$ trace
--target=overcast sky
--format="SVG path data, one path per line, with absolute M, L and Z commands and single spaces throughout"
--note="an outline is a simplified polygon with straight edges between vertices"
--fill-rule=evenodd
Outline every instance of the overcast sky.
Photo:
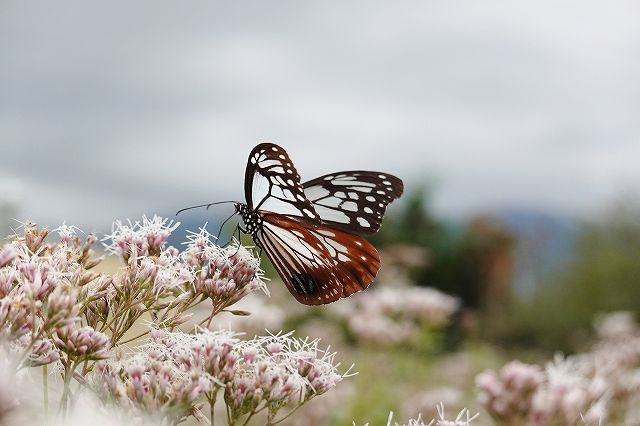
M 609 2 L 587 0 L 485 1 L 229 1 L 42 1 L 0 0 L 0 197 L 20 205 L 20 217 L 52 225 L 65 221 L 100 230 L 117 218 L 138 217 L 141 213 L 169 212 L 186 205 L 228 198 L 241 199 L 245 161 L 252 146 L 261 141 L 276 141 L 288 150 L 304 180 L 338 169 L 376 169 L 400 175 L 410 185 L 427 179 L 435 183 L 434 201 L 439 213 L 453 215 L 519 206 L 575 214 L 595 211 L 621 194 L 640 191 L 640 4 L 636 0 Z

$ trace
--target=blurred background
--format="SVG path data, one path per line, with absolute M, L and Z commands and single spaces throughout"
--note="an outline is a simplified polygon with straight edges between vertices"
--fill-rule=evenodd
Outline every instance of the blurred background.
M 286 147 L 304 180 L 337 170 L 366 169 L 390 172 L 405 180 L 406 195 L 392 206 L 381 232 L 372 239 L 382 251 L 384 267 L 375 288 L 403 290 L 396 294 L 372 292 L 370 304 L 397 324 L 380 321 L 377 335 L 368 321 L 349 321 L 352 310 L 366 311 L 364 298 L 338 302 L 332 309 L 302 309 L 273 282 L 274 296 L 256 306 L 273 305 L 270 324 L 322 336 L 340 349 L 346 363 L 353 359 L 361 373 L 336 401 L 341 406 L 332 419 L 320 418 L 318 424 L 385 420 L 390 408 L 412 417 L 418 408 L 439 401 L 473 408 L 473 375 L 515 356 L 530 361 L 545 360 L 553 351 L 576 352 L 589 343 L 594 316 L 614 310 L 637 311 L 640 304 L 640 119 L 640 5 L 634 1 L 550 1 L 524 2 L 416 1 L 230 2 L 110 1 L 27 2 L 0 0 L 0 234 L 6 236 L 24 220 L 55 227 L 66 221 L 87 231 L 108 232 L 114 219 L 136 219 L 145 213 L 172 216 L 178 208 L 216 200 L 242 200 L 244 170 L 249 150 L 260 141 L 271 141 Z M 233 208 L 223 206 L 207 211 L 190 211 L 179 218 L 182 231 L 208 224 L 212 233 Z M 416 286 L 442 291 L 425 296 L 449 308 L 439 317 L 422 317 L 429 307 L 404 308 Z M 368 390 L 372 377 L 382 385 Z M 408 315 L 411 326 L 397 319 Z M 185 238 L 176 233 L 174 245 Z M 266 262 L 267 276 L 275 276 Z

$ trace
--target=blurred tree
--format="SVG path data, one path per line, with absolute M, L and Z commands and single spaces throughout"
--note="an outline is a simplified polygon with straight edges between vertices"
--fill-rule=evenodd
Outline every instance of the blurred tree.
M 599 313 L 618 310 L 640 311 L 640 208 L 624 203 L 616 206 L 607 212 L 600 221 L 583 224 L 577 243 L 575 256 L 568 268 L 547 278 L 546 282 L 540 286 L 531 302 L 526 304 L 514 318 L 516 331 L 521 336 L 528 335 L 528 342 L 554 349 L 573 350 L 582 342 L 581 337 L 588 336 L 594 316 Z
M 420 285 L 431 286 L 461 298 L 465 307 L 483 310 L 488 309 L 495 303 L 500 303 L 508 292 L 511 278 L 513 239 L 510 233 L 504 229 L 499 222 L 488 217 L 478 217 L 465 224 L 448 224 L 434 217 L 428 209 L 428 191 L 421 187 L 408 194 L 404 205 L 399 213 L 389 216 L 381 230 L 372 240 L 378 245 L 403 243 L 423 247 L 428 250 L 428 263 L 424 266 L 413 271 L 413 279 Z

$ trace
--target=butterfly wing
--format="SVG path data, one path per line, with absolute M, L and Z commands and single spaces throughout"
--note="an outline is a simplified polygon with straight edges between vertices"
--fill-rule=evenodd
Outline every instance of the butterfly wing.
M 256 243 L 262 247 L 280 275 L 291 294 L 300 302 L 307 305 L 327 304 L 367 288 L 375 277 L 380 266 L 380 260 L 376 249 L 361 237 L 339 230 L 328 228 L 306 220 L 301 220 L 267 212 L 259 212 L 263 219 L 262 226 L 255 235 Z
M 263 143 L 256 146 L 249 155 L 245 176 L 245 196 L 249 210 L 264 210 L 290 216 L 300 217 L 320 223 L 320 219 L 313 206 L 305 196 L 304 191 L 300 183 L 300 178 L 290 158 L 284 149 L 274 144 L 268 143 Z
M 323 224 L 349 232 L 361 234 L 373 234 L 377 232 L 380 226 L 387 206 L 394 200 L 400 197 L 403 192 L 403 181 L 396 177 L 385 173 L 366 171 L 347 171 L 334 173 L 319 177 L 303 184 L 305 196 L 313 205 Z

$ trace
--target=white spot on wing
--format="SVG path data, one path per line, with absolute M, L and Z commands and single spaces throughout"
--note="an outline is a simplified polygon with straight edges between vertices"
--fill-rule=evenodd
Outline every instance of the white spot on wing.
M 370 227 L 370 223 L 365 219 L 361 217 L 357 217 L 357 220 L 360 225 L 364 227 Z
M 331 221 L 341 223 L 350 223 L 350 218 L 343 212 L 330 208 L 324 206 L 319 204 L 314 205 L 316 211 L 322 220 Z
M 342 201 L 338 198 L 334 197 L 329 197 L 318 202 L 319 205 L 323 205 L 329 207 L 338 207 Z
M 305 188 L 304 190 L 306 197 L 310 200 L 317 200 L 326 196 L 330 195 L 330 192 L 324 188 L 320 186 L 311 186 L 313 187 Z
M 280 161 L 273 159 L 267 159 L 265 158 L 264 160 L 260 160 L 260 162 L 259 166 L 265 168 L 273 166 L 280 166 L 282 163 Z
M 350 201 L 346 201 L 340 206 L 345 210 L 355 212 L 358 210 L 357 205 L 355 202 Z

